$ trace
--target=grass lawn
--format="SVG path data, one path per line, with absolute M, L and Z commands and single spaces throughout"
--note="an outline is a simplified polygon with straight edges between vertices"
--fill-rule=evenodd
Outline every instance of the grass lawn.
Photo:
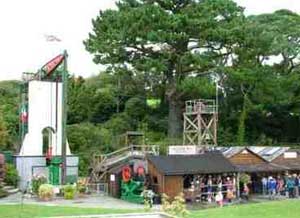
M 222 208 L 210 209 L 198 211 L 192 211 L 188 218 L 300 218 L 300 200 L 288 200 L 286 201 L 278 201 L 263 203 L 249 204 L 233 206 L 226 207 Z
M 263 203 L 249 204 L 233 206 L 230 206 L 222 208 L 199 210 L 192 211 L 187 218 L 300 218 L 300 201 L 296 200 L 290 200 L 288 201 L 278 201 Z M 23 209 L 20 205 L 0 205 L 0 218 L 33 218 L 42 217 L 72 215 L 82 215 L 99 214 L 120 213 L 124 213 L 137 212 L 137 210 L 107 209 L 99 208 L 81 208 L 73 207 L 51 206 L 29 205 L 23 205 Z
M 113 209 L 106 209 L 100 208 L 100 204 L 98 208 L 83 208 L 73 207 L 51 206 L 29 205 L 0 205 L 0 218 L 28 218 L 47 217 L 52 216 L 75 215 L 83 215 L 98 214 L 121 213 L 125 213 L 136 212 L 136 209 L 135 211 L 131 210 Z

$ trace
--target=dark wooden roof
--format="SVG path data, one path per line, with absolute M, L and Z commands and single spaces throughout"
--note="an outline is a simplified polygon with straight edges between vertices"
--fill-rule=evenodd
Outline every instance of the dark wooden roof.
M 158 171 L 165 175 L 176 175 L 199 174 L 207 174 L 224 173 L 237 172 L 237 169 L 223 156 L 221 152 L 214 151 L 212 152 L 208 152 L 203 154 L 195 155 L 180 155 L 158 156 L 148 156 L 148 160 L 156 167 Z

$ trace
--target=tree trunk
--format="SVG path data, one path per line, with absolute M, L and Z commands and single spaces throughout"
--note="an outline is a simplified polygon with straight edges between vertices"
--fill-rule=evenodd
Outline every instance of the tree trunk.
M 169 105 L 168 124 L 168 136 L 171 138 L 177 138 L 182 136 L 182 115 L 181 104 L 180 100 L 177 100 L 173 98 L 169 98 L 168 103 L 169 101 Z
M 248 100 L 246 95 L 244 95 L 243 106 L 242 111 L 239 118 L 239 122 L 237 136 L 237 142 L 239 146 L 244 146 L 245 142 L 245 124 L 247 117 L 247 100 Z

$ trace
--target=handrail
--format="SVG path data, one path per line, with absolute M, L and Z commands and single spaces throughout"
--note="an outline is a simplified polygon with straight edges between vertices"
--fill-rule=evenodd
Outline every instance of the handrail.
M 126 151 L 133 151 L 140 150 L 136 148 L 141 148 L 141 151 L 150 152 L 148 151 L 153 151 L 152 148 L 154 147 L 158 148 L 158 146 L 156 145 L 152 146 L 142 145 L 130 145 L 132 146 L 128 146 L 115 151 L 110 153 L 101 155 L 101 157 L 106 157 L 106 159 L 110 157 L 115 155 L 116 154 Z M 144 149 L 142 148 L 147 148 L 145 149 Z M 146 149 L 148 148 L 150 149 Z

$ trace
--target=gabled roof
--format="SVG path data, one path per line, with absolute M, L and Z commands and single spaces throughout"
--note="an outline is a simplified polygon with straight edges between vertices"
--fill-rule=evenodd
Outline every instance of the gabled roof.
M 227 158 L 230 158 L 244 151 L 247 151 L 251 153 L 261 159 L 267 162 L 269 160 L 267 160 L 262 156 L 256 153 L 248 147 L 236 146 L 232 147 L 216 147 L 216 150 L 221 151 L 223 155 Z
M 158 171 L 165 175 L 176 175 L 199 174 L 205 174 L 224 173 L 237 172 L 237 169 L 223 156 L 221 152 L 215 151 L 210 151 L 212 152 L 207 152 L 203 154 L 195 155 L 187 155 L 189 156 L 181 155 L 157 156 L 148 156 L 148 160 L 155 166 Z
M 234 146 L 232 147 L 216 147 L 216 150 L 220 151 L 226 158 L 229 158 L 241 152 L 245 149 L 247 149 L 246 147 L 238 146 Z
M 226 158 L 230 158 L 235 155 L 241 152 L 245 149 L 246 149 L 254 154 L 268 162 L 270 162 L 272 161 L 290 149 L 289 147 L 282 147 L 276 146 L 278 147 L 271 146 L 265 147 L 267 146 L 251 146 L 247 147 L 237 146 L 234 146 L 230 147 L 216 147 L 216 151 L 217 150 L 221 151 Z
M 250 146 L 249 149 L 263 158 L 269 162 L 273 161 L 275 159 L 291 148 L 288 147 L 274 147 L 270 146 L 266 147 L 256 146 Z

